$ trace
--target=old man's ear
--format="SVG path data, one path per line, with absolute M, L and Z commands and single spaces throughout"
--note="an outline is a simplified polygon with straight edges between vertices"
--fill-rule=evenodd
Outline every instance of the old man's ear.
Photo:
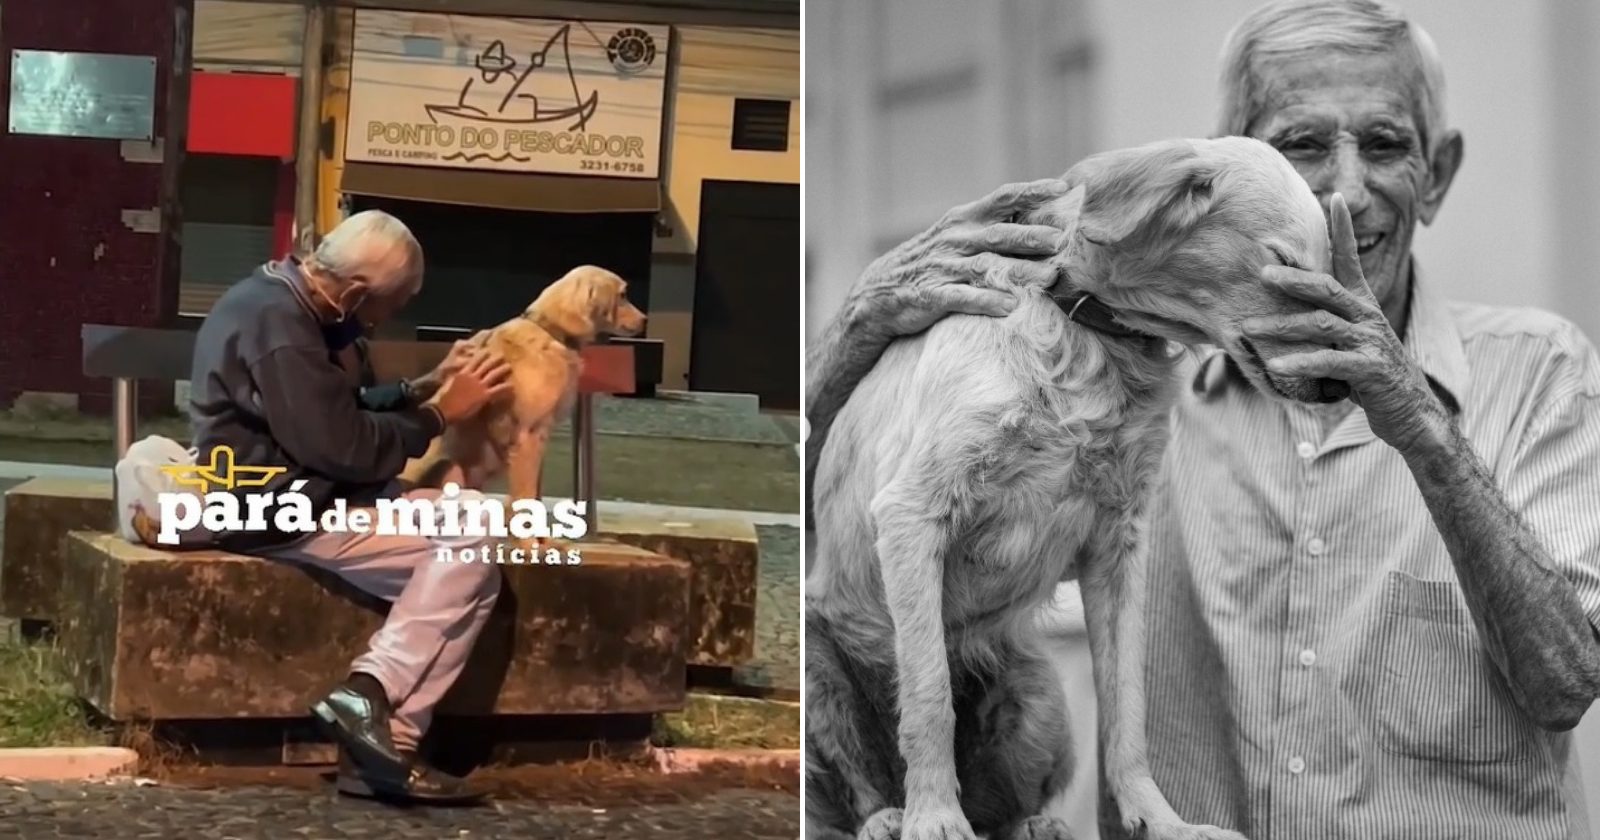
M 1153 155 L 1142 149 L 1131 153 L 1110 153 L 1086 160 L 1084 172 L 1086 189 L 1080 220 L 1080 235 L 1091 244 L 1118 249 L 1145 249 L 1181 239 L 1181 235 L 1201 221 L 1214 204 L 1213 180 L 1217 171 L 1185 144 L 1176 144 Z
M 1442 136 L 1436 146 L 1429 164 L 1429 183 L 1422 193 L 1419 205 L 1419 219 L 1425 225 L 1431 225 L 1437 214 L 1459 168 L 1464 154 L 1463 138 L 1459 131 L 1449 130 Z

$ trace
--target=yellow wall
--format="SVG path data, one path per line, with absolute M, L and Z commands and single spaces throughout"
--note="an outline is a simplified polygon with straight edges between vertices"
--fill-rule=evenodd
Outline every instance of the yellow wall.
M 662 388 L 687 390 L 694 317 L 695 249 L 697 244 L 702 182 L 710 179 L 798 184 L 800 180 L 800 40 L 798 31 L 698 26 L 675 27 L 677 62 L 675 84 L 669 89 L 666 186 L 665 206 L 662 217 L 671 235 L 655 239 L 647 337 L 663 341 Z M 735 98 L 791 100 L 789 144 L 786 152 L 739 151 L 731 149 L 732 117 Z
M 331 124 L 331 147 L 324 149 L 318 169 L 318 195 L 317 228 L 319 236 L 324 235 L 342 220 L 339 186 L 342 179 L 345 143 L 345 119 L 348 106 L 355 17 L 355 9 L 339 8 L 333 14 L 332 32 L 328 34 L 334 47 L 329 63 L 324 69 L 322 116 L 325 125 Z
M 291 2 L 269 3 L 246 0 L 196 0 L 194 8 L 193 63 L 197 68 L 211 71 L 232 70 L 296 75 L 300 73 L 305 6 Z
M 798 184 L 800 180 L 799 31 L 789 30 L 685 26 L 674 28 L 679 49 L 676 82 L 668 97 L 672 116 L 668 144 L 667 220 L 672 229 L 671 238 L 657 238 L 657 253 L 693 253 L 697 234 L 702 180 L 734 180 Z M 788 99 L 795 104 L 791 113 L 789 149 L 782 153 L 731 150 L 732 113 L 735 98 Z
M 686 389 L 693 320 L 693 260 L 699 219 L 701 186 L 704 180 L 733 180 L 798 184 L 800 180 L 799 31 L 699 26 L 675 27 L 677 66 L 667 97 L 671 123 L 664 128 L 666 148 L 664 222 L 671 235 L 657 237 L 653 246 L 658 259 L 652 273 L 648 336 L 664 341 L 663 388 Z M 332 62 L 324 79 L 323 119 L 332 123 L 332 144 L 319 166 L 318 232 L 324 234 L 342 218 L 339 206 L 354 24 L 353 9 L 338 9 Z M 789 147 L 786 152 L 735 151 L 731 147 L 733 101 L 740 97 L 791 100 Z

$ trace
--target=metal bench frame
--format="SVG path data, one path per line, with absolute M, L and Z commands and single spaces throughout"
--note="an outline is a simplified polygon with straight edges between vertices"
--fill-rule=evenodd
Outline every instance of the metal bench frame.
M 83 375 L 112 379 L 111 409 L 113 418 L 115 454 L 120 461 L 137 437 L 137 380 L 142 379 L 182 381 L 190 375 L 195 333 L 186 330 L 87 324 L 82 325 Z M 590 535 L 596 532 L 598 521 L 596 503 L 594 393 L 629 393 L 619 385 L 601 388 L 581 387 L 574 402 L 571 424 L 573 443 L 573 499 L 585 502 L 585 517 Z M 405 358 L 395 360 L 419 374 L 431 368 L 449 351 L 449 342 L 373 341 L 370 346 L 375 369 L 380 355 Z M 605 347 L 607 351 L 628 353 L 627 381 L 632 382 L 632 347 Z

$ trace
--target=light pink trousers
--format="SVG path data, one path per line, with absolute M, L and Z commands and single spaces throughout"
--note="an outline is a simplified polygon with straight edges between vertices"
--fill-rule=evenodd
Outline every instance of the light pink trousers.
M 498 596 L 502 574 L 495 564 L 438 561 L 439 544 L 425 536 L 385 536 L 356 533 L 318 532 L 295 544 L 263 552 L 261 556 L 319 567 L 334 572 L 356 587 L 393 603 L 385 623 L 371 638 L 368 651 L 354 661 L 350 670 L 369 674 L 383 685 L 395 710 L 391 725 L 392 739 L 401 750 L 414 750 L 431 723 L 434 708 L 459 676 Z M 438 489 L 417 489 L 403 493 L 407 499 L 437 498 Z M 453 548 L 484 548 L 483 544 L 456 544 Z

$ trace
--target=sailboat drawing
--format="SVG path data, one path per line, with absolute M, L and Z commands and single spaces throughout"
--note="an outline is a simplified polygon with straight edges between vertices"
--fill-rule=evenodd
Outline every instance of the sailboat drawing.
M 592 89 L 586 98 L 580 91 L 572 65 L 569 41 L 571 25 L 564 25 L 551 36 L 541 49 L 531 54 L 526 66 L 519 70 L 517 60 L 507 54 L 503 41 L 495 40 L 475 59 L 476 73 L 469 77 L 459 93 L 456 103 L 449 105 L 432 104 L 424 106 L 430 118 L 436 125 L 442 116 L 473 122 L 500 124 L 534 124 L 572 120 L 567 131 L 583 131 L 598 109 L 600 92 Z M 538 96 L 521 90 L 533 73 L 550 66 L 553 50 L 559 42 L 560 49 L 555 59 L 564 70 L 572 89 L 572 106 L 545 107 Z M 481 96 L 500 94 L 497 107 L 492 111 L 468 104 L 468 99 Z

